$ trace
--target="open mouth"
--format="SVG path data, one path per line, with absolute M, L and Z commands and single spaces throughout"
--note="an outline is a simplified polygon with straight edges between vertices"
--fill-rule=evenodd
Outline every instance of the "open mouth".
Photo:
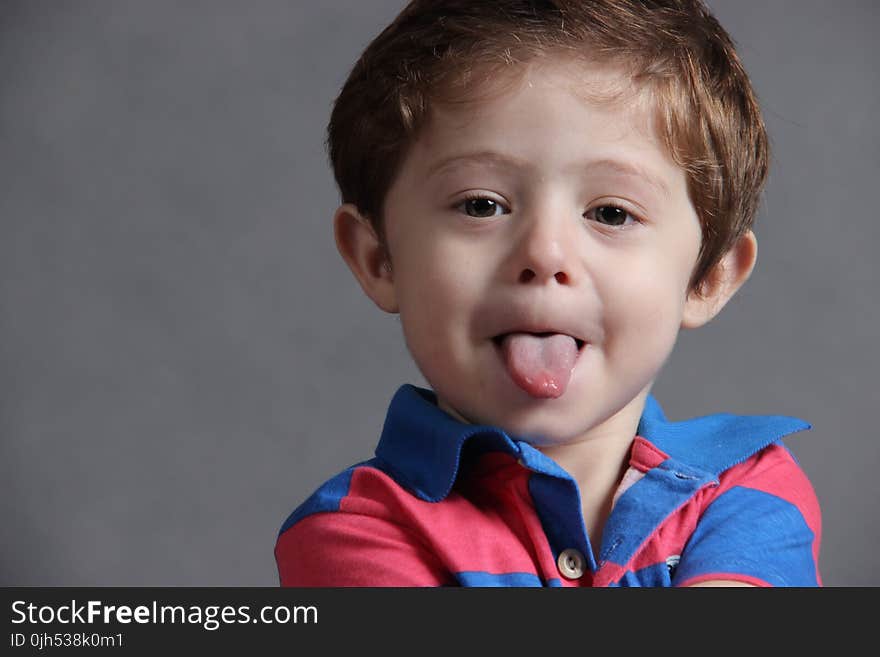
M 492 337 L 499 357 L 513 382 L 533 398 L 558 398 L 564 394 L 585 343 L 584 341 L 567 334 L 549 331 L 545 332 L 512 331 Z
M 513 332 L 503 333 L 493 337 L 492 340 L 497 347 L 501 347 L 504 340 L 507 336 L 512 334 Z M 549 337 L 558 334 L 555 332 L 551 332 L 517 332 L 520 333 L 527 333 L 539 337 Z M 584 340 L 571 336 L 575 341 L 578 351 L 581 351 L 585 344 Z

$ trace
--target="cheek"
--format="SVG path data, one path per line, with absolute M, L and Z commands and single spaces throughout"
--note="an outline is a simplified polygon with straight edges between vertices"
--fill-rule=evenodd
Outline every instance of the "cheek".
M 401 323 L 408 343 L 412 351 L 418 351 L 421 358 L 440 359 L 445 357 L 451 345 L 466 340 L 471 330 L 470 321 L 474 310 L 479 304 L 482 286 L 480 277 L 468 261 L 441 249 L 436 248 L 411 254 L 396 272 L 396 290 Z
M 631 269 L 626 281 L 618 283 L 618 292 L 606 297 L 614 300 L 605 305 L 606 336 L 608 349 L 619 354 L 621 358 L 641 361 L 644 366 L 650 362 L 656 364 L 662 363 L 671 351 L 679 331 L 684 304 L 686 280 L 677 273 L 655 266 L 637 270 Z
M 400 244 L 399 267 L 395 268 L 397 293 L 402 315 L 407 311 L 411 314 L 417 312 L 425 316 L 444 317 L 466 311 L 478 301 L 485 282 L 483 274 L 486 269 L 485 259 L 481 260 L 473 245 L 460 244 L 456 240 L 436 233 L 430 234 L 414 235 Z

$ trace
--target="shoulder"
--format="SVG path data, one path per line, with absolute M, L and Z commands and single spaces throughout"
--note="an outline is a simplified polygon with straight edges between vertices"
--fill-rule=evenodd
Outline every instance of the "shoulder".
M 658 449 L 671 463 L 688 468 L 715 484 L 698 499 L 705 505 L 723 498 L 727 504 L 735 500 L 772 499 L 795 506 L 811 526 L 818 530 L 819 510 L 814 490 L 808 478 L 781 439 L 811 428 L 810 424 L 798 418 L 781 415 L 740 415 L 717 413 L 680 421 L 668 421 L 657 400 L 649 396 L 639 426 L 639 433 Z
M 807 523 L 818 534 L 821 528 L 821 517 L 819 503 L 814 489 L 807 475 L 784 443 L 778 441 L 765 447 L 739 464 L 733 466 L 720 474 L 716 497 L 737 489 L 745 490 L 772 497 L 785 502 L 797 508 Z
M 386 471 L 377 459 L 371 459 L 354 465 L 339 473 L 322 484 L 301 504 L 287 517 L 279 532 L 279 536 L 310 516 L 328 513 L 362 512 L 383 515 L 383 510 L 395 500 L 410 496 Z
M 821 535 L 821 516 L 818 500 L 810 481 L 789 450 L 778 441 L 763 448 L 743 461 L 723 471 L 718 477 L 717 484 L 703 500 L 696 525 L 682 554 L 677 577 L 677 584 L 690 584 L 710 580 L 732 580 L 780 586 L 821 586 L 818 564 Z
M 445 582 L 446 574 L 435 556 L 426 551 L 423 539 L 413 518 L 419 515 L 419 506 L 428 504 L 417 499 L 401 486 L 374 460 L 348 468 L 323 484 L 289 516 L 279 532 L 274 551 L 281 584 L 297 586 L 374 586 L 437 585 Z

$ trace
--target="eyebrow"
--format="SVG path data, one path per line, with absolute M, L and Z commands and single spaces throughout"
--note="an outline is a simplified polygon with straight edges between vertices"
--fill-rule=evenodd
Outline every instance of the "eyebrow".
M 470 164 L 512 169 L 531 169 L 532 165 L 529 160 L 491 150 L 485 150 L 451 156 L 440 160 L 429 167 L 426 173 L 426 178 L 430 178 L 455 166 L 466 165 Z M 587 173 L 602 170 L 609 170 L 616 174 L 639 179 L 647 183 L 665 196 L 670 196 L 670 188 L 663 179 L 637 163 L 611 158 L 601 158 L 571 165 L 566 169 Z
M 528 160 L 490 150 L 455 155 L 444 158 L 430 166 L 426 173 L 426 177 L 431 177 L 456 165 L 476 164 L 507 168 L 514 168 L 525 169 L 531 166 Z
M 660 176 L 655 174 L 641 165 L 633 162 L 608 158 L 588 162 L 580 169 L 588 171 L 595 169 L 599 170 L 601 169 L 610 170 L 620 175 L 636 178 L 646 183 L 665 196 L 671 196 L 671 191 L 665 180 Z

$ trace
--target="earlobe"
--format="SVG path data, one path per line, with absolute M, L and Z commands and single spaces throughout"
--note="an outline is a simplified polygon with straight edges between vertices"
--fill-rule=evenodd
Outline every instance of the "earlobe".
M 370 221 L 360 213 L 355 205 L 348 203 L 340 206 L 334 215 L 334 235 L 338 251 L 358 281 L 367 296 L 383 310 L 390 313 L 398 312 L 393 276 L 386 248 L 378 237 Z
M 722 257 L 710 271 L 699 290 L 690 292 L 685 303 L 681 327 L 687 329 L 703 326 L 715 317 L 751 275 L 756 261 L 757 251 L 756 239 L 752 231 L 748 229 Z

